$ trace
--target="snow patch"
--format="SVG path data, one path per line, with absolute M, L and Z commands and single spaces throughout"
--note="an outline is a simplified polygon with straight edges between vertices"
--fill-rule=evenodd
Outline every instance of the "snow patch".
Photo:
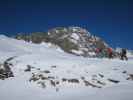
M 74 53 L 78 55 L 84 54 L 83 53 L 83 51 L 77 50 L 71 50 L 73 54 Z
M 78 33 L 72 33 L 71 37 L 76 40 L 79 40 L 80 39 L 79 35 L 76 34 Z

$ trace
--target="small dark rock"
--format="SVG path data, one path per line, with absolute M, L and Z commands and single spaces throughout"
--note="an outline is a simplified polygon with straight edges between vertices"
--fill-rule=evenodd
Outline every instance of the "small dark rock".
M 37 68 L 37 70 L 40 70 L 40 68 Z
M 36 77 L 32 77 L 32 79 L 31 77 L 29 81 L 31 81 L 29 82 L 34 81 L 34 82 L 40 79 Z
M 56 78 L 52 76 L 48 76 L 48 79 L 54 79 Z
M 44 80 L 48 80 L 48 77 L 42 76 L 41 79 Z
M 124 74 L 125 74 L 128 72 L 126 71 L 121 72 Z
M 14 59 L 16 57 L 11 57 L 7 59 L 6 62 L 8 62 Z
M 99 74 L 98 74 L 102 79 L 104 76 L 105 75 Z
M 51 68 L 56 68 L 58 66 L 51 66 Z
M 43 74 L 39 74 L 38 77 L 41 77 L 39 78 L 43 77 Z
M 56 83 L 58 86 L 59 82 L 59 81 L 57 81 Z
M 40 79 L 40 77 L 39 77 L 33 73 L 32 77 L 28 80 L 31 81 L 29 82 L 34 81 L 34 82 Z
M 66 78 L 62 78 L 62 81 L 65 82 L 68 80 Z
M 68 79 L 68 82 L 75 83 L 79 83 L 79 80 L 77 79 Z
M 81 79 L 84 80 L 85 80 L 85 77 L 82 76 Z
M 48 80 L 48 77 L 46 77 L 42 74 L 41 74 L 39 75 L 38 75 L 41 80 Z
M 42 72 L 46 73 L 50 73 L 50 71 L 48 70 L 46 70 Z
M 89 81 L 84 80 L 85 86 L 91 86 L 97 88 L 103 88 L 100 86 L 98 86 L 89 82 Z
M 9 63 L 9 66 L 13 66 L 13 64 L 11 63 Z
M 56 82 L 52 80 L 50 80 L 52 86 L 56 87 Z
M 44 82 L 38 82 L 38 84 L 39 84 L 43 87 L 41 88 L 46 88 L 46 86 Z
M 112 79 L 108 79 L 108 81 L 115 83 L 119 83 L 120 81 Z
M 107 85 L 105 83 L 98 80 L 97 79 L 97 83 L 103 85 Z
M 29 65 L 27 65 L 27 69 L 23 70 L 26 72 L 30 72 L 32 67 Z

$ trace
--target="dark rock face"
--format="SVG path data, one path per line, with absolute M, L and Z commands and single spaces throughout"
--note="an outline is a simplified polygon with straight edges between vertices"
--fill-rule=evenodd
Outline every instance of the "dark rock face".
M 5 78 L 14 77 L 13 72 L 12 73 L 10 66 L 13 65 L 7 62 L 10 61 L 11 57 L 10 59 L 7 59 L 4 63 L 0 65 L 0 79 L 4 80 Z

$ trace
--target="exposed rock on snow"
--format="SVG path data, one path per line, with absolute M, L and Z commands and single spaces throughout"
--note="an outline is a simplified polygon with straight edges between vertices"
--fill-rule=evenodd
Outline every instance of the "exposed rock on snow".
M 12 66 L 12 64 L 8 62 L 14 58 L 12 56 L 10 59 L 9 57 L 6 61 L 5 60 L 3 64 L 0 64 L 0 79 L 4 80 L 5 78 L 14 77 L 13 73 L 10 67 Z
M 120 81 L 112 79 L 108 79 L 109 81 L 115 83 L 119 83 Z

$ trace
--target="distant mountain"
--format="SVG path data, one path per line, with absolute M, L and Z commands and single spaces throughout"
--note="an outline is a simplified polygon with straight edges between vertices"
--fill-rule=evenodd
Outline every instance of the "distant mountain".
M 87 56 L 91 56 L 95 55 L 95 52 L 96 48 L 100 48 L 104 50 L 105 50 L 109 47 L 107 43 L 102 39 L 99 37 L 93 35 L 85 29 L 84 29 L 80 27 L 58 27 L 56 28 L 50 29 L 47 33 L 45 32 L 41 32 L 31 33 L 30 35 L 26 35 L 22 34 L 16 36 L 17 39 L 22 39 L 27 41 L 30 42 L 36 43 L 49 42 L 59 46 L 65 51 L 69 53 L 75 54 L 78 55 Z

